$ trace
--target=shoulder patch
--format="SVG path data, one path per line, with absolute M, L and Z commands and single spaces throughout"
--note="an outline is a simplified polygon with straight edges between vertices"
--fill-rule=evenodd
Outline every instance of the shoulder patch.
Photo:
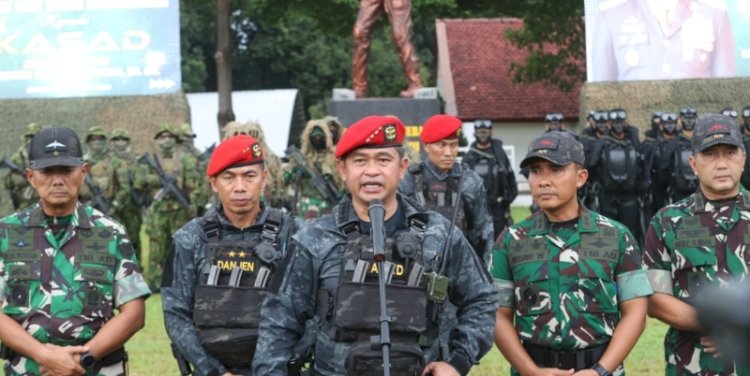
M 603 3 L 599 5 L 599 11 L 602 12 L 607 11 L 611 9 L 624 4 L 632 0 L 610 0 Z

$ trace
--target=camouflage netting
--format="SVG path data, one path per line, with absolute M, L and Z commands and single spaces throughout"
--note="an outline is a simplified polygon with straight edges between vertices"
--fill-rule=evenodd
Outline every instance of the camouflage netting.
M 0 157 L 10 157 L 18 148 L 22 141 L 22 135 L 28 123 L 34 122 L 44 126 L 52 124 L 71 127 L 76 130 L 83 143 L 88 128 L 100 125 L 108 134 L 117 127 L 129 130 L 133 150 L 138 153 L 154 150 L 153 140 L 156 129 L 163 123 L 178 125 L 190 121 L 189 105 L 184 93 L 180 92 L 175 94 L 152 96 L 99 97 L 79 98 L 5 100 L 0 101 L 0 117 L 3 135 L 0 139 Z M 4 196 L 0 201 L 0 217 L 10 213 L 11 207 L 7 192 L 0 186 L 0 193 Z M 7 175 L 7 170 L 0 170 L 0 177 Z
M 750 78 L 733 78 L 729 79 L 702 79 L 662 81 L 637 81 L 614 83 L 587 83 L 582 87 L 580 99 L 581 118 L 584 122 L 589 111 L 602 109 L 607 110 L 618 107 L 626 109 L 628 113 L 628 119 L 630 123 L 639 127 L 642 133 L 649 125 L 652 112 L 657 111 L 679 113 L 680 108 L 689 107 L 697 109 L 699 115 L 710 112 L 717 113 L 726 107 L 730 107 L 739 112 L 744 107 L 750 104 Z

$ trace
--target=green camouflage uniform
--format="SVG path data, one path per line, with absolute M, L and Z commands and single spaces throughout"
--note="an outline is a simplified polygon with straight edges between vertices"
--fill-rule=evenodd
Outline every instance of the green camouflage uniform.
M 114 177 L 114 171 L 111 164 L 111 155 L 106 146 L 102 150 L 98 152 L 92 149 L 90 143 L 92 137 L 104 137 L 106 143 L 107 133 L 100 127 L 96 126 L 89 128 L 86 138 L 86 145 L 89 149 L 83 156 L 84 161 L 89 164 L 89 169 L 88 174 L 90 175 L 93 182 L 100 190 L 103 193 L 105 201 L 111 206 L 112 201 L 114 200 L 115 190 L 113 183 Z M 93 196 L 88 184 L 84 183 L 81 187 L 80 196 L 81 201 L 102 211 L 95 203 Z M 134 236 L 132 233 L 128 235 Z
M 26 208 L 38 202 L 39 198 L 38 194 L 30 185 L 24 173 L 9 171 L 5 177 L 4 184 L 5 188 L 10 192 L 15 191 L 18 197 L 19 205 L 14 209 Z M 28 156 L 28 143 L 33 135 L 37 133 L 41 127 L 35 123 L 29 123 L 25 132 L 21 137 L 23 143 L 14 154 L 10 156 L 10 161 L 23 170 L 28 167 L 29 163 Z
M 113 309 L 135 299 L 146 297 L 151 293 L 140 272 L 130 242 L 121 225 L 89 206 L 79 204 L 73 214 L 52 220 L 44 215 L 41 206 L 37 204 L 0 220 L 0 300 L 4 303 L 3 312 L 17 322 L 38 341 L 62 346 L 86 344 L 106 322 L 113 317 Z M 33 359 L 14 355 L 4 366 L 4 375 L 40 375 L 39 365 Z M 89 370 L 87 375 L 124 375 L 122 362 L 107 367 Z M 51 272 L 45 273 L 46 268 L 51 268 Z
M 153 288 L 158 289 L 160 285 L 164 262 L 171 240 L 172 235 L 190 219 L 196 215 L 197 209 L 194 203 L 200 199 L 202 175 L 198 168 L 198 161 L 192 154 L 184 152 L 179 145 L 174 145 L 170 153 L 159 151 L 155 156 L 165 173 L 176 180 L 176 185 L 183 193 L 190 203 L 190 207 L 186 209 L 181 206 L 173 195 L 168 193 L 163 189 L 157 173 L 145 163 L 139 164 L 133 184 L 134 189 L 142 191 L 152 199 L 144 221 L 145 228 L 148 234 L 149 244 L 149 257 L 148 264 L 145 270 L 146 279 Z M 157 136 L 166 131 L 174 135 L 170 127 L 163 127 L 157 132 Z
M 112 184 L 114 193 L 112 204 L 113 211 L 111 215 L 125 226 L 128 234 L 131 238 L 133 245 L 139 260 L 141 260 L 141 252 L 139 232 L 142 220 L 141 206 L 137 200 L 136 192 L 133 188 L 133 182 L 135 175 L 135 171 L 137 164 L 137 157 L 128 147 L 126 150 L 120 151 L 116 148 L 113 148 L 111 159 L 111 168 L 113 172 L 113 180 Z M 117 138 L 124 138 L 130 140 L 128 131 L 123 129 L 115 129 L 110 140 Z
M 750 193 L 741 186 L 739 194 L 734 200 L 725 200 L 719 203 L 710 202 L 699 191 L 683 200 L 663 208 L 651 219 L 644 248 L 644 262 L 650 282 L 655 292 L 671 295 L 692 305 L 692 293 L 703 285 L 725 286 L 731 282 L 745 279 L 748 274 L 749 259 L 746 250 L 750 233 Z M 723 358 L 714 359 L 712 354 L 704 352 L 700 340 L 701 334 L 669 328 L 665 340 L 666 375 L 750 375 L 750 367 L 741 367 Z
M 301 153 L 308 164 L 307 169 L 314 165 L 318 168 L 319 172 L 333 184 L 337 191 L 341 191 L 343 184 L 336 169 L 336 162 L 330 130 L 324 120 L 309 120 L 301 136 Z M 309 221 L 324 214 L 330 213 L 332 206 L 315 187 L 310 181 L 312 177 L 303 173 L 300 186 L 301 190 L 298 196 L 297 215 Z M 320 151 L 315 150 L 310 141 L 310 135 L 315 128 L 322 130 L 326 140 L 326 148 Z M 293 193 L 296 162 L 292 159 L 289 164 L 289 168 L 284 175 L 284 181 Z
M 515 326 L 521 341 L 556 351 L 575 351 L 605 344 L 609 341 L 620 319 L 619 302 L 650 295 L 652 291 L 641 265 L 641 253 L 633 236 L 624 226 L 582 206 L 575 228 L 555 228 L 541 211 L 502 232 L 493 249 L 492 274 L 499 292 L 500 306 L 515 309 Z M 620 367 L 612 374 L 621 376 L 625 371 Z M 512 370 L 511 375 L 518 375 L 517 370 Z

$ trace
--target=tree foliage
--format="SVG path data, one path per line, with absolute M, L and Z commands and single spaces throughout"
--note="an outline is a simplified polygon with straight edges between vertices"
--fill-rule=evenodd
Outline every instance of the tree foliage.
M 527 83 L 542 82 L 549 83 L 567 91 L 572 89 L 576 84 L 585 80 L 585 35 L 584 30 L 583 1 L 550 1 L 534 0 L 525 2 L 525 6 L 521 10 L 525 28 L 508 31 L 506 37 L 519 48 L 529 51 L 524 64 L 512 64 L 511 68 L 515 82 Z

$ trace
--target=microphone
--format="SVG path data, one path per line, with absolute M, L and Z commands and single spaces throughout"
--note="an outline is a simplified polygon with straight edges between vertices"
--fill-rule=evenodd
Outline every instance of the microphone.
M 368 213 L 370 218 L 371 228 L 371 236 L 375 261 L 384 261 L 385 253 L 384 246 L 385 248 L 385 230 L 384 223 L 385 209 L 382 201 L 378 199 L 375 199 L 370 202 L 368 209 Z

